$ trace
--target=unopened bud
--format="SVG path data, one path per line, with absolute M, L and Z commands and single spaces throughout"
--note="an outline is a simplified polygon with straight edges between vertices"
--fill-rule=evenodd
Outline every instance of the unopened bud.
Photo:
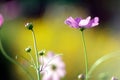
M 31 50 L 31 49 L 32 48 L 28 47 L 24 50 L 29 53 Z
M 85 75 L 83 74 L 79 74 L 78 77 L 79 80 L 85 80 Z
M 37 53 L 41 56 L 45 54 L 45 50 L 42 50 Z
M 28 30 L 32 30 L 33 28 L 33 24 L 31 23 L 26 23 L 25 26 Z

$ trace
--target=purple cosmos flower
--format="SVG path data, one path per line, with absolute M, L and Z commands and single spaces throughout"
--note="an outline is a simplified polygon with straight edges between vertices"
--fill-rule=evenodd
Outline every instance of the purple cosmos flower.
M 61 56 L 56 55 L 55 56 L 53 52 L 49 52 L 48 51 L 47 56 L 46 55 L 43 59 L 44 63 L 43 61 L 44 64 L 40 64 L 42 65 L 40 69 L 42 69 L 41 75 L 42 73 L 43 75 L 42 80 L 60 80 L 60 78 L 64 77 L 66 73 L 65 69 L 65 65 L 61 58 Z M 40 61 L 41 63 L 41 60 Z
M 71 17 L 67 18 L 64 23 L 68 25 L 73 28 L 89 28 L 97 26 L 99 23 L 99 19 L 100 18 L 96 17 L 92 19 L 91 18 L 89 15 L 86 19 L 79 18 L 75 18 L 75 19 Z
M 0 27 L 1 27 L 4 21 L 3 17 L 0 13 Z

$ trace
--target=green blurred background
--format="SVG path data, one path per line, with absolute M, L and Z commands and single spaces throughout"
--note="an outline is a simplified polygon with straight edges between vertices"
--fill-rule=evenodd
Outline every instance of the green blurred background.
M 66 65 L 66 69 L 67 73 L 65 77 L 66 79 L 67 80 L 77 80 L 77 76 L 82 73 L 85 73 L 84 57 L 83 50 L 82 42 L 81 38 L 81 34 L 79 30 L 71 28 L 64 24 L 64 20 L 70 16 L 75 17 L 80 17 L 85 18 L 89 15 L 93 17 L 98 16 L 100 19 L 100 25 L 94 28 L 85 30 L 85 36 L 87 48 L 89 64 L 89 69 L 95 61 L 99 59 L 101 57 L 112 52 L 114 52 L 119 51 L 120 47 L 120 41 L 119 34 L 120 26 L 119 28 L 120 14 L 120 1 L 118 0 L 65 0 L 0 0 L 0 13 L 4 16 L 5 20 L 4 24 L 0 30 L 0 36 L 2 39 L 2 43 L 8 55 L 12 56 L 12 58 L 18 57 L 18 61 L 30 69 L 34 76 L 35 76 L 34 72 L 33 71 L 24 60 L 19 56 L 23 56 L 29 60 L 29 56 L 25 53 L 24 49 L 28 46 L 33 46 L 32 34 L 24 27 L 25 23 L 30 22 L 32 22 L 34 26 L 35 33 L 37 41 L 38 50 L 45 49 L 48 51 L 52 51 L 56 53 L 63 53 L 62 57 Z M 2 54 L 0 54 L 0 80 L 28 80 L 28 78 L 24 72 L 17 66 L 11 63 L 7 60 L 6 60 Z M 120 69 L 119 68 L 119 55 L 116 60 L 116 58 L 106 61 L 98 67 L 97 66 L 91 77 L 91 80 L 97 80 L 98 75 L 105 72 L 109 75 L 118 77 Z M 113 70 L 113 66 L 118 66 L 116 67 Z M 110 80 L 110 77 L 107 79 L 105 80 Z M 95 75 L 98 74 L 97 76 Z

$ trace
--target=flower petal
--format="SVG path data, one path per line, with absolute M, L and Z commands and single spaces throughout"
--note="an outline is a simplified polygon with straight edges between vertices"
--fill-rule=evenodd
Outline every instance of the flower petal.
M 98 21 L 99 23 L 99 19 L 100 18 L 96 17 L 95 16 L 94 21 L 92 24 L 92 27 L 99 25 Z
M 44 61 L 43 70 L 41 74 L 43 74 L 43 76 L 42 80 L 60 80 L 60 78 L 65 76 L 66 72 L 65 69 L 65 65 L 61 58 L 61 56 L 57 56 L 52 52 L 48 52 L 46 58 L 44 55 Z M 53 70 L 53 66 L 52 68 L 53 65 L 56 66 L 56 69 Z M 41 61 L 41 60 L 40 59 L 40 61 Z
M 91 17 L 89 15 L 86 19 L 82 19 L 79 23 L 80 28 L 81 27 L 84 27 L 89 24 Z
M 95 17 L 95 18 L 91 20 L 88 24 L 88 25 L 85 26 L 85 28 L 89 28 L 94 27 L 100 24 L 97 22 L 99 22 L 99 18 L 97 17 Z
M 78 17 L 74 19 L 71 17 L 70 17 L 65 20 L 65 24 L 67 24 L 73 28 L 91 28 L 96 26 L 99 25 L 99 19 L 100 18 L 96 17 L 95 18 L 91 20 L 91 16 L 89 16 L 85 19 L 79 18 Z
M 78 25 L 79 23 L 82 18 L 77 18 L 79 17 L 75 18 L 75 20 L 77 23 Z
M 54 73 L 53 76 L 52 80 L 60 80 L 60 78 L 58 74 Z
M 77 21 L 75 20 L 71 17 L 70 17 L 66 19 L 64 23 L 69 25 L 70 27 L 75 28 L 79 28 Z
M 58 73 L 60 77 L 64 77 L 64 76 L 66 73 L 67 72 L 63 69 L 58 69 L 57 72 Z
M 1 27 L 4 21 L 3 17 L 0 13 L 0 27 Z

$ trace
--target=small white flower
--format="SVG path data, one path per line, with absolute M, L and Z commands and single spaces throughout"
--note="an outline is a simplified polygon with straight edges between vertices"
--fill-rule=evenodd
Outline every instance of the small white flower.
M 65 69 L 65 65 L 61 58 L 61 56 L 56 55 L 55 56 L 53 52 L 49 52 L 48 51 L 47 56 L 46 55 L 43 59 L 44 62 L 42 62 L 43 64 L 41 66 L 41 70 L 42 70 L 41 74 L 43 74 L 42 79 L 43 80 L 60 80 L 60 78 L 64 77 L 66 73 Z M 41 60 L 40 61 L 41 63 Z

